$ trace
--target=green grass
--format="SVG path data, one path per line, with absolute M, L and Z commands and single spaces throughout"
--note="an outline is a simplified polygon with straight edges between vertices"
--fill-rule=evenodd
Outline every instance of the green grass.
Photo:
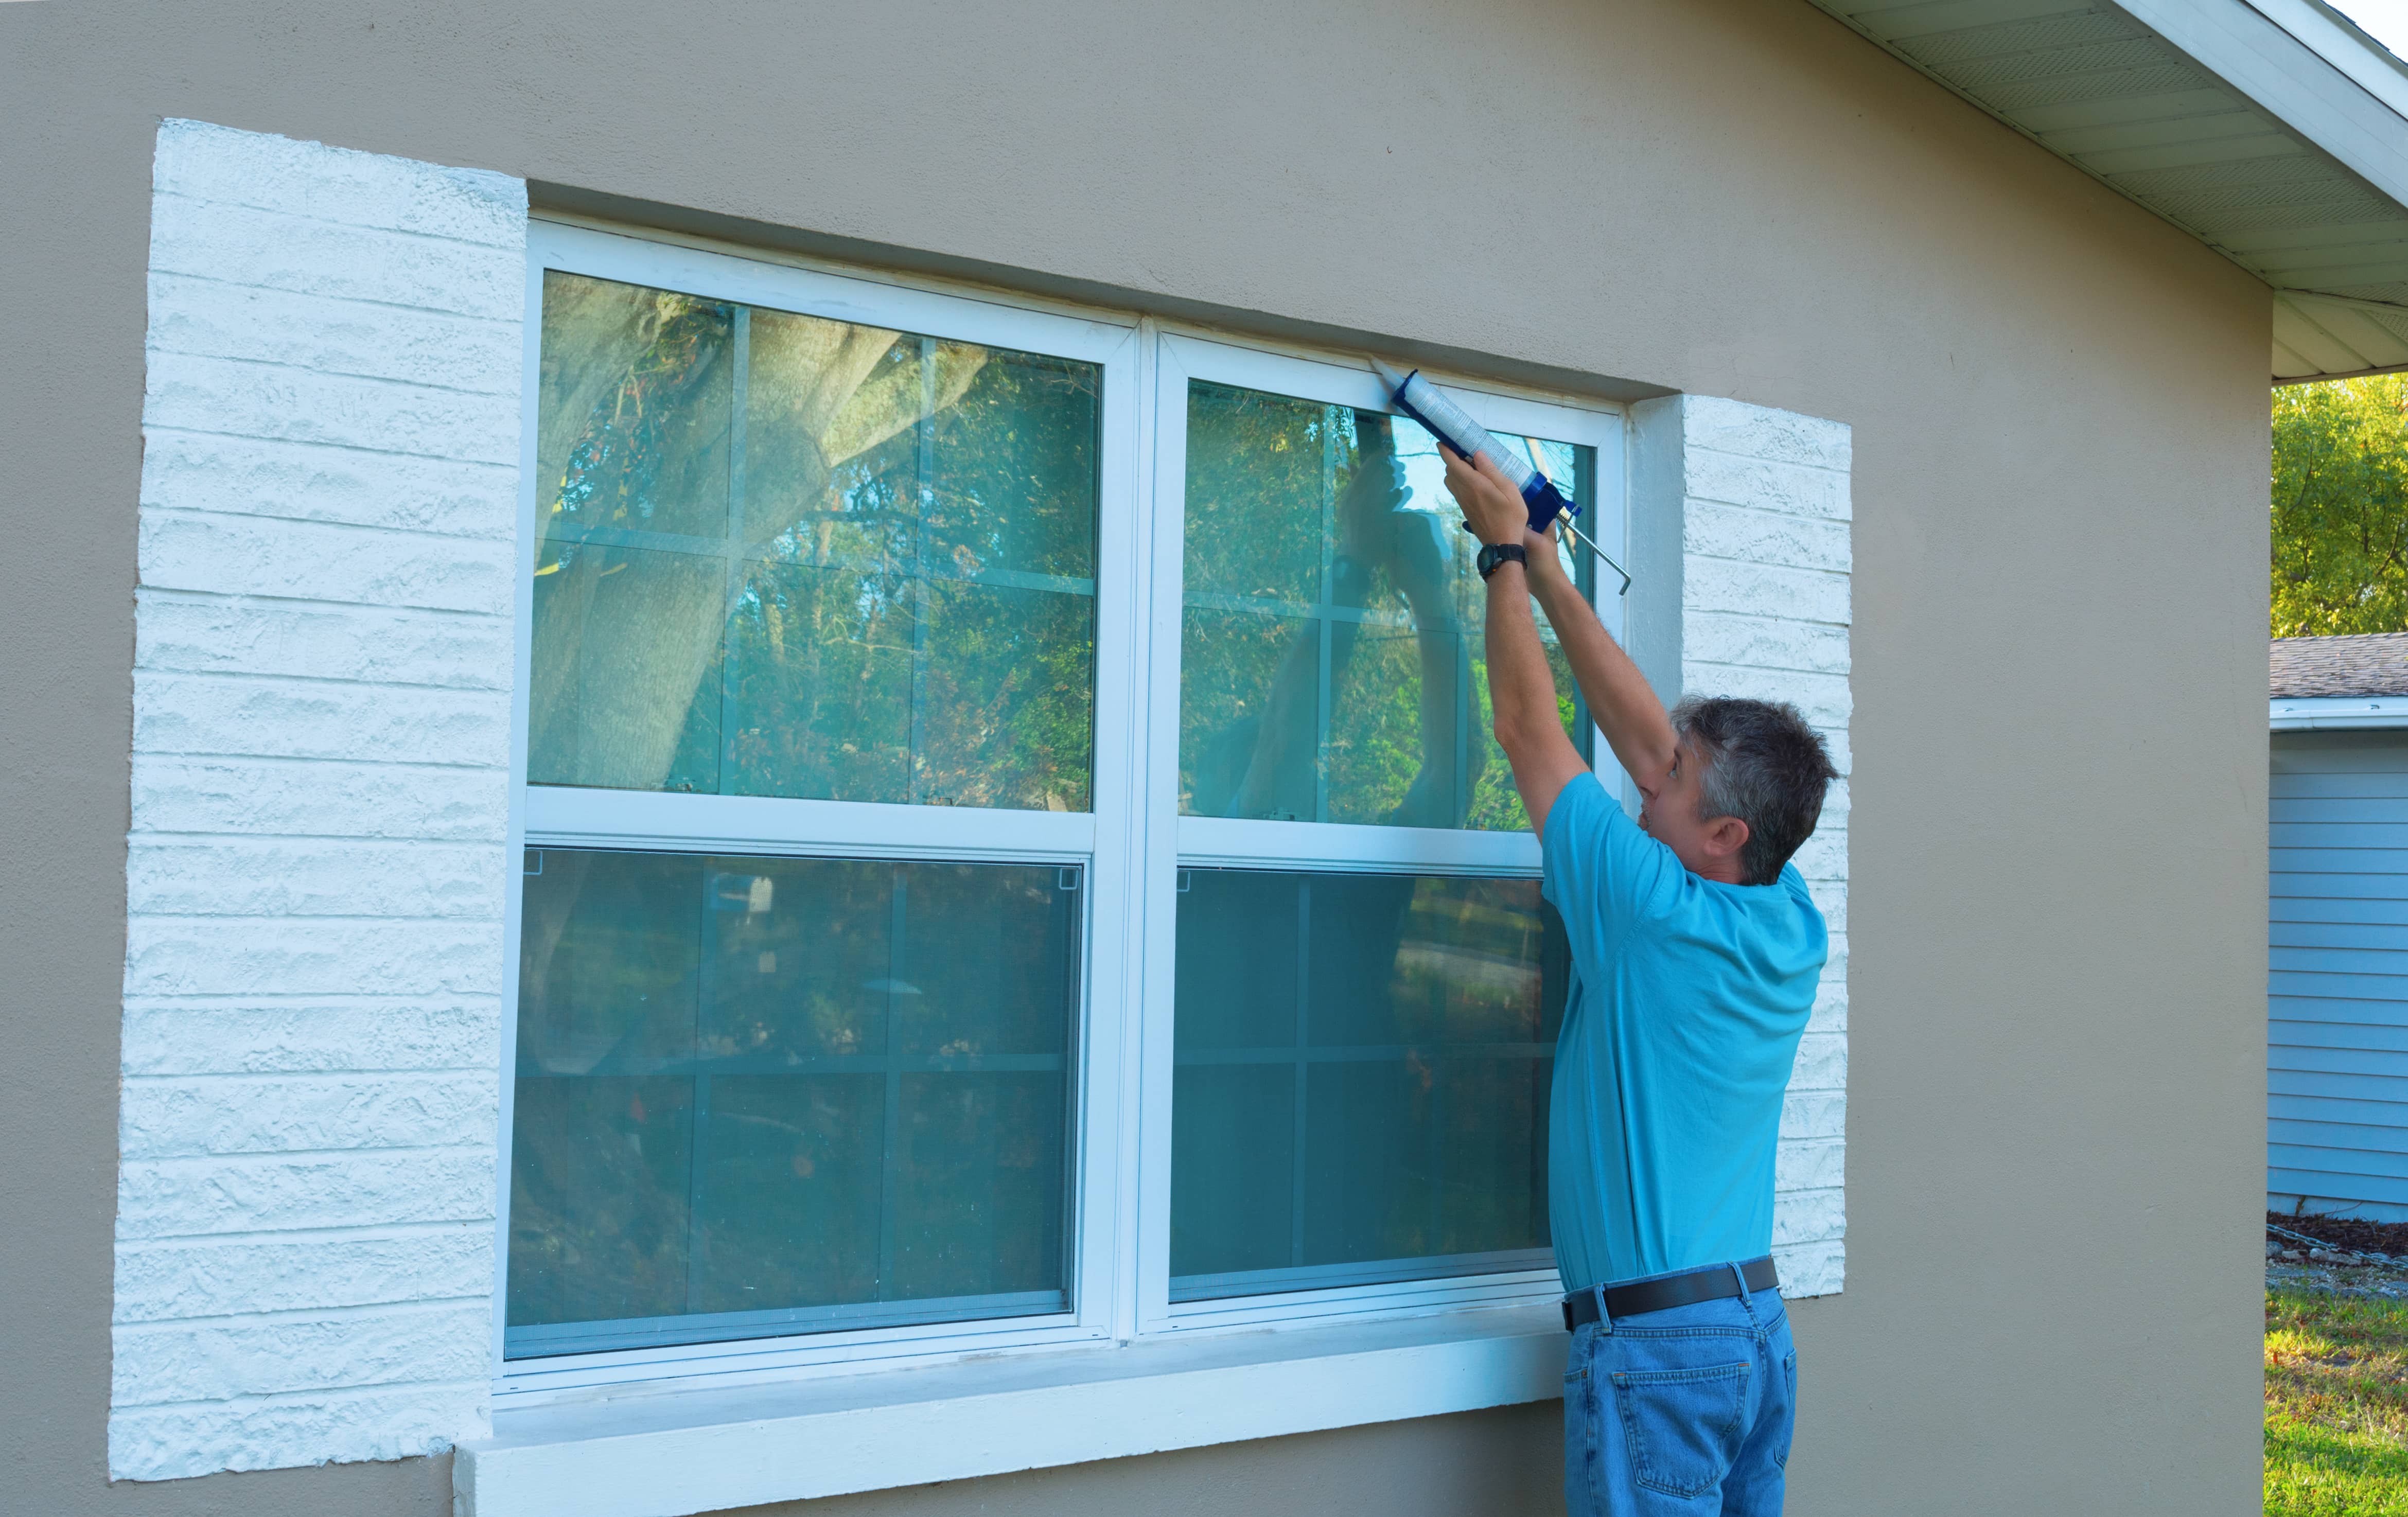
M 2266 1300 L 2264 1511 L 2275 1517 L 2408 1517 L 2408 1304 L 2269 1290 Z

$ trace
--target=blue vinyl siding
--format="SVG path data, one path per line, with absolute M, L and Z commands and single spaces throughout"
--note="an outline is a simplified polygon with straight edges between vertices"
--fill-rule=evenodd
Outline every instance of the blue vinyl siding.
M 2344 1210 L 2392 1220 L 2408 1219 L 2408 732 L 2274 734 L 2272 742 L 2270 837 L 2268 1134 L 2270 1209 L 2289 1209 L 2303 1197 L 2311 1210 Z

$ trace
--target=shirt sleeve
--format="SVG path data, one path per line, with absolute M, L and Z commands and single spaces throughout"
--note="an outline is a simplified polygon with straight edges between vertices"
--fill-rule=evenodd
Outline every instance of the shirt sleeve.
M 1544 896 L 1564 919 L 1575 940 L 1596 934 L 1611 939 L 1625 924 L 1655 911 L 1666 893 L 1676 888 L 1685 873 L 1670 851 L 1630 820 L 1593 773 L 1584 773 L 1568 782 L 1549 811 L 1541 844 Z

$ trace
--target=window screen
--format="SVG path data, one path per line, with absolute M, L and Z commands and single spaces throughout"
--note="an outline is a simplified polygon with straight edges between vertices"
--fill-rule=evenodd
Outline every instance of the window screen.
M 509 1352 L 524 1354 L 1064 1309 L 1070 1034 L 1075 1022 L 1082 873 L 1077 868 L 702 855 L 548 848 L 531 853 L 523 929 L 507 1324 Z
M 1549 1266 L 1545 1161 L 1547 1093 L 1568 958 L 1560 928 L 1532 880 L 1197 868 L 1183 871 L 1179 903 L 1170 1295 L 1180 1300 Z

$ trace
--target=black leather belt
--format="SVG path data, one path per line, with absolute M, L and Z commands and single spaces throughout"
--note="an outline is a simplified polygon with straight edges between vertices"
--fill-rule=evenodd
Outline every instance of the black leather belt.
M 1599 1320 L 1599 1295 L 1612 1318 L 1618 1319 L 1705 1301 L 1735 1297 L 1742 1294 L 1731 1266 L 1719 1265 L 1670 1277 L 1629 1284 L 1584 1290 L 1567 1295 L 1561 1303 L 1567 1331 Z M 1778 1282 L 1773 1260 L 1769 1256 L 1743 1263 L 1740 1268 L 1750 1293 L 1776 1288 Z

